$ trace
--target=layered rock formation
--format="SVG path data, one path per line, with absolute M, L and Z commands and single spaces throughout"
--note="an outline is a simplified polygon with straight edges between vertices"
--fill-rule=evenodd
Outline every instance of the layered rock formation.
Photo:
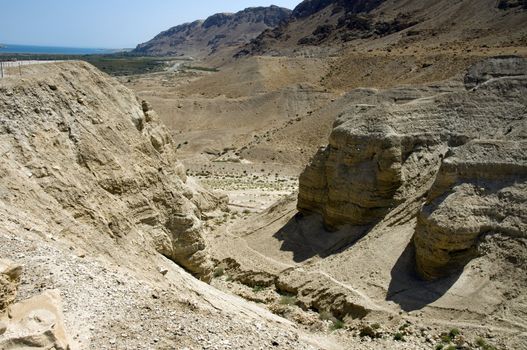
M 416 255 L 418 270 L 424 278 L 436 278 L 460 267 L 474 255 L 479 237 L 485 234 L 499 233 L 524 237 L 526 219 L 525 215 L 526 171 L 525 142 L 527 138 L 527 60 L 517 57 L 491 58 L 470 68 L 465 79 L 466 85 L 439 85 L 422 89 L 395 89 L 390 91 L 358 90 L 358 103 L 339 118 L 331 135 L 329 145 L 320 151 L 301 176 L 298 209 L 306 213 L 320 213 L 329 227 L 336 228 L 346 224 L 357 225 L 371 225 L 382 219 L 390 210 L 409 201 L 419 201 L 428 193 L 426 204 L 419 214 L 415 238 Z
M 456 270 L 478 254 L 477 244 L 484 235 L 500 234 L 516 238 L 526 238 L 527 226 L 527 166 L 526 141 L 512 141 L 480 140 L 470 142 L 454 150 L 451 155 L 444 160 L 425 204 L 419 214 L 414 241 L 416 247 L 417 268 L 423 277 L 430 279 L 444 276 Z
M 141 104 L 131 91 L 89 65 L 81 62 L 46 65 L 42 67 L 30 66 L 24 79 L 6 79 L 0 88 L 0 154 L 4 157 L 0 165 L 0 218 L 8 220 L 43 220 L 48 226 L 49 234 L 69 238 L 81 246 L 88 246 L 106 250 L 111 242 L 117 243 L 126 251 L 126 244 L 141 244 L 147 252 L 152 247 L 198 276 L 207 279 L 211 268 L 200 220 L 203 212 L 215 210 L 220 204 L 220 200 L 187 180 L 183 166 L 175 159 L 176 148 L 165 127 L 158 123 L 156 114 L 145 103 Z
M 234 48 L 247 43 L 266 29 L 275 27 L 290 16 L 291 10 L 274 6 L 269 7 L 262 7 L 248 8 L 235 14 L 227 13 L 219 13 L 211 16 L 203 21 L 197 21 L 176 26 L 159 34 L 151 40 L 137 46 L 133 53 L 145 55 L 163 56 L 168 55 L 203 57 L 229 47 Z

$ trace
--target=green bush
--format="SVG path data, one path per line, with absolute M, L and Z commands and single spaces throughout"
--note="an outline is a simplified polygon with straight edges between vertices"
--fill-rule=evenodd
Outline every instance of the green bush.
M 459 329 L 455 328 L 454 328 L 450 330 L 449 335 L 452 338 L 454 338 L 460 335 L 461 333 Z
M 345 324 L 342 320 L 334 319 L 330 328 L 331 330 L 335 330 L 344 328 Z
M 476 342 L 475 342 L 478 347 L 484 350 L 496 350 L 498 349 L 494 346 L 487 343 L 483 338 L 480 337 L 476 339 Z
M 452 341 L 452 337 L 449 334 L 443 333 L 440 336 L 441 342 L 444 343 L 448 344 L 449 343 Z
M 397 341 L 405 341 L 404 335 L 402 333 L 398 332 L 396 334 L 395 332 L 393 339 Z

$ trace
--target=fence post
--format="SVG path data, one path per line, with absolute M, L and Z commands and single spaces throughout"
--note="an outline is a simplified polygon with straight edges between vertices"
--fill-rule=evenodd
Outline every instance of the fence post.
M 3 78 L 4 77 L 3 66 L 3 62 L 0 62 L 0 78 Z
M 21 69 L 21 63 L 19 60 L 18 65 L 19 71 L 19 75 L 22 76 Z

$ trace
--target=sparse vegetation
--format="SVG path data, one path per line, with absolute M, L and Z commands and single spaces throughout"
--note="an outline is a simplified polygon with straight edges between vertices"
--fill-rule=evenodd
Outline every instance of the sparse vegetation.
M 332 325 L 330 327 L 331 330 L 343 329 L 345 327 L 345 323 L 342 320 L 336 319 L 333 322 L 332 320 Z
M 485 350 L 496 350 L 498 349 L 494 346 L 487 343 L 483 338 L 479 337 L 480 338 L 477 338 L 475 343 L 480 349 Z
M 460 335 L 461 333 L 459 329 L 455 328 L 454 328 L 449 331 L 449 335 L 452 339 Z
M 214 269 L 213 276 L 216 278 L 223 276 L 224 272 L 224 268 L 222 267 L 218 267 Z
M 296 297 L 293 295 L 282 295 L 280 299 L 280 304 L 283 305 L 295 305 L 297 301 Z
M 400 332 L 396 332 L 398 333 L 395 333 L 393 339 L 396 341 L 405 341 L 404 334 Z
M 261 291 L 265 290 L 265 286 L 257 285 L 253 287 L 252 291 L 255 293 L 261 292 Z
M 451 335 L 444 333 L 440 335 L 440 339 L 442 343 L 450 343 L 452 341 L 452 337 L 449 336 Z
M 323 311 L 319 313 L 319 319 L 326 321 L 331 321 L 335 318 L 331 312 L 327 311 Z
M 196 70 L 210 72 L 216 72 L 220 71 L 216 68 L 213 68 L 209 67 L 199 66 L 183 65 L 184 70 L 185 69 L 192 70 Z
M 359 334 L 360 337 L 369 337 L 373 339 L 378 338 L 381 336 L 379 332 L 376 331 L 376 329 L 369 325 L 364 325 L 366 326 L 361 327 Z

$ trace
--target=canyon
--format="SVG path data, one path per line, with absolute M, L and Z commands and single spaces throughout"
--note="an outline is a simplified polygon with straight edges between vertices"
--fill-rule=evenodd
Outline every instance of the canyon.
M 276 7 L 247 9 L 236 14 L 217 14 L 204 21 L 177 26 L 138 46 L 133 54 L 173 56 L 162 72 L 112 77 L 83 61 L 42 62 L 22 66 L 20 74 L 7 74 L 0 85 L 0 349 L 456 349 L 524 349 L 527 342 L 525 279 L 527 264 L 527 53 L 524 4 L 520 1 L 375 1 L 305 0 L 292 11 Z

